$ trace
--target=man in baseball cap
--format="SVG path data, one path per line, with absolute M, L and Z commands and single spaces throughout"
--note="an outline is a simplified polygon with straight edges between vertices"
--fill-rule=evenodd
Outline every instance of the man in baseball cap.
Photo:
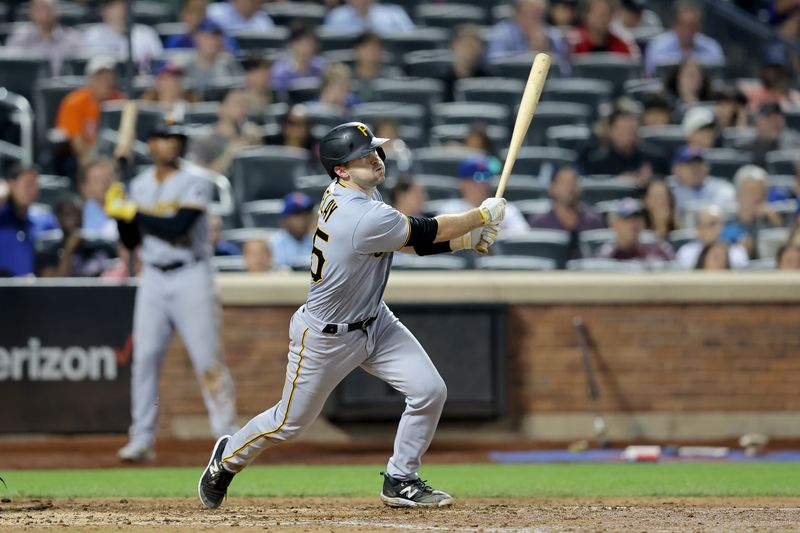
M 609 223 L 615 234 L 615 240 L 604 244 L 598 252 L 598 257 L 620 260 L 654 260 L 669 261 L 674 256 L 671 247 L 665 243 L 645 243 L 640 241 L 640 236 L 644 226 L 643 207 L 640 201 L 632 198 L 625 198 L 616 205 L 609 217 Z
M 713 204 L 724 206 L 731 204 L 735 201 L 735 191 L 732 185 L 726 181 L 709 177 L 706 163 L 701 149 L 689 146 L 682 146 L 676 153 L 673 159 L 672 166 L 673 175 L 672 180 L 672 191 L 675 199 L 676 209 L 682 213 L 689 203 L 696 202 Z
M 312 246 L 312 239 L 313 221 L 312 212 L 314 205 L 314 201 L 306 195 L 300 192 L 293 192 L 283 196 L 284 205 L 280 221 L 281 228 L 272 241 L 273 257 L 273 265 L 280 268 L 291 268 L 297 266 L 303 266 L 308 267 Z
M 790 150 L 800 148 L 800 134 L 786 127 L 786 119 L 780 104 L 776 102 L 765 102 L 759 106 L 755 117 L 756 137 L 747 148 L 753 153 L 753 163 L 760 166 L 766 166 L 766 157 L 769 152 L 779 150 Z
M 717 133 L 716 132 L 716 121 L 712 109 L 697 106 L 687 110 L 683 118 L 682 127 L 687 145 L 696 148 L 704 149 L 713 148 L 716 144 Z

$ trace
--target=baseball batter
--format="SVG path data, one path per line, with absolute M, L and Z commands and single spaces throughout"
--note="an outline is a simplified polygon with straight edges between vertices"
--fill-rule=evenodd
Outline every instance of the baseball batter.
M 320 141 L 320 159 L 333 181 L 322 197 L 312 251 L 310 287 L 307 302 L 296 311 L 290 322 L 290 340 L 286 380 L 280 402 L 254 418 L 232 436 L 219 438 L 198 484 L 199 498 L 207 508 L 216 508 L 222 503 L 232 478 L 267 448 L 300 435 L 318 415 L 327 397 L 341 380 L 359 366 L 391 385 L 406 396 L 406 407 L 399 424 L 392 455 L 387 464 L 381 497 L 386 505 L 403 507 L 452 505 L 453 498 L 445 492 L 431 488 L 416 473 L 433 436 L 446 398 L 446 386 L 422 346 L 381 301 L 391 268 L 393 251 L 402 251 L 424 255 L 475 247 L 482 238 L 488 246 L 497 238 L 497 225 L 504 219 L 505 199 L 488 199 L 478 208 L 459 214 L 427 218 L 407 217 L 383 202 L 375 188 L 384 181 L 384 143 L 389 139 L 375 138 L 365 124 L 354 122 L 335 127 Z
M 143 268 L 136 296 L 134 314 L 132 378 L 132 420 L 129 443 L 118 451 L 119 458 L 128 461 L 143 461 L 153 458 L 158 406 L 158 378 L 165 351 L 175 328 L 179 332 L 187 348 L 201 386 L 203 398 L 209 414 L 211 428 L 217 438 L 234 429 L 235 405 L 233 382 L 221 355 L 218 334 L 218 311 L 206 218 L 206 207 L 211 202 L 213 186 L 210 179 L 181 167 L 180 158 L 187 140 L 178 126 L 159 125 L 148 137 L 148 145 L 155 164 L 131 180 L 129 200 L 121 183 L 114 184 L 106 196 L 106 213 L 117 220 L 122 243 L 132 250 L 141 244 L 140 252 Z

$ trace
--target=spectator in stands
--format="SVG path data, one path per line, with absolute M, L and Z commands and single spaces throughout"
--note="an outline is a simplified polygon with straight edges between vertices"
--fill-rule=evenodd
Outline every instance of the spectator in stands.
M 800 270 L 800 247 L 787 245 L 779 247 L 776 257 L 777 270 Z
M 575 25 L 577 20 L 577 0 L 550 0 L 547 21 L 554 26 L 566 29 Z
M 642 103 L 641 126 L 662 126 L 671 124 L 672 120 L 672 107 L 668 98 L 662 93 L 648 94 L 643 96 Z
M 378 121 L 375 125 L 374 132 L 375 137 L 389 139 L 386 143 L 382 145 L 387 156 L 387 162 L 386 171 L 389 176 L 396 169 L 398 172 L 403 173 L 410 171 L 413 159 L 412 153 L 408 145 L 403 139 L 400 133 L 400 124 L 395 120 L 386 119 Z
M 115 89 L 115 60 L 107 56 L 95 56 L 88 62 L 85 73 L 87 77 L 86 85 L 69 93 L 60 104 L 56 120 L 56 128 L 62 132 L 69 141 L 71 149 L 71 155 L 66 157 L 70 160 L 60 165 L 72 176 L 76 174 L 79 163 L 88 159 L 97 137 L 101 108 L 101 104 L 106 101 L 124 98 L 124 95 Z
M 232 242 L 222 239 L 223 222 L 220 216 L 215 214 L 209 214 L 207 218 L 208 222 L 209 240 L 211 244 L 214 256 L 236 256 L 241 255 L 241 250 Z
M 788 51 L 783 43 L 777 42 L 768 45 L 765 49 L 759 76 L 760 84 L 748 87 L 745 89 L 751 111 L 756 112 L 764 103 L 777 102 L 784 109 L 795 106 L 800 106 L 800 91 L 792 87 L 789 68 L 790 60 Z
M 342 31 L 355 32 L 371 31 L 383 36 L 390 33 L 409 31 L 416 27 L 402 7 L 391 4 L 382 4 L 377 0 L 346 0 L 345 5 L 336 7 L 329 12 L 323 25 Z
M 246 272 L 267 272 L 272 270 L 272 251 L 266 238 L 255 238 L 247 240 L 243 245 L 242 251 Z
M 49 59 L 52 76 L 60 75 L 64 60 L 73 57 L 80 55 L 83 46 L 81 36 L 78 30 L 60 25 L 58 17 L 59 0 L 32 0 L 29 5 L 28 15 L 31 23 L 16 27 L 6 40 L 6 48 L 11 49 L 23 50 L 27 53 L 37 53 Z
M 601 246 L 597 253 L 597 257 L 619 260 L 654 260 L 669 261 L 674 257 L 671 247 L 664 241 L 657 243 L 644 243 L 640 241 L 640 235 L 644 225 L 642 204 L 637 200 L 630 198 L 625 198 L 619 202 L 609 217 L 610 225 L 615 235 L 614 240 Z
M 658 30 L 664 27 L 658 15 L 653 11 L 646 8 L 647 4 L 646 0 L 621 0 L 620 7 L 616 16 L 612 22 L 612 30 L 616 33 L 630 33 L 640 30 Z
M 702 12 L 700 8 L 693 0 L 681 0 L 675 3 L 673 24 L 672 29 L 660 34 L 648 43 L 645 61 L 645 71 L 650 76 L 654 76 L 658 65 L 677 63 L 687 56 L 692 56 L 700 63 L 710 65 L 724 65 L 725 57 L 722 49 L 718 42 L 700 32 L 702 25 Z
M 643 200 L 643 213 L 645 225 L 645 229 L 652 231 L 664 240 L 668 240 L 669 233 L 678 228 L 677 217 L 674 198 L 667 184 L 662 180 L 652 180 L 647 184 Z
M 673 159 L 672 169 L 674 175 L 671 180 L 671 187 L 679 215 L 683 213 L 690 203 L 697 202 L 727 206 L 732 205 L 735 201 L 735 191 L 732 185 L 728 182 L 708 177 L 708 169 L 701 150 L 690 146 L 682 146 L 676 153 Z
M 104 207 L 105 195 L 112 183 L 118 179 L 117 167 L 112 159 L 104 158 L 92 158 L 83 167 L 79 177 L 79 188 L 83 203 L 82 219 L 83 223 L 82 229 L 106 239 L 116 240 L 118 235 L 116 222 L 105 214 Z
M 462 197 L 444 202 L 437 214 L 449 214 L 461 212 L 478 207 L 482 201 L 489 197 L 492 176 L 499 174 L 501 170 L 501 163 L 495 158 L 481 155 L 469 157 L 459 164 L 457 175 L 459 179 L 459 187 Z M 503 235 L 509 236 L 522 234 L 531 228 L 517 207 L 510 203 L 506 207 L 505 220 L 499 225 Z
M 465 147 L 479 151 L 488 156 L 497 156 L 497 150 L 495 144 L 489 136 L 486 123 L 480 122 L 473 122 L 470 126 L 466 136 L 464 139 L 463 144 Z
M 584 0 L 581 11 L 581 26 L 573 30 L 570 39 L 573 54 L 580 54 L 598 52 L 611 52 L 639 59 L 640 55 L 639 47 L 625 34 L 617 34 L 610 27 L 614 9 L 613 0 Z
M 305 78 L 320 78 L 325 68 L 325 60 L 317 55 L 318 41 L 313 29 L 305 24 L 299 23 L 292 26 L 289 39 L 288 56 L 278 60 L 272 65 L 272 81 L 274 90 L 278 93 L 285 94 L 294 80 Z
M 256 118 L 260 122 L 266 121 L 266 115 L 268 106 L 272 104 L 274 99 L 271 83 L 271 63 L 263 57 L 257 56 L 247 57 L 242 63 L 244 73 L 244 91 L 248 116 Z
M 783 36 L 790 40 L 797 41 L 800 37 L 800 4 L 795 0 L 768 0 L 768 5 L 770 18 L 769 22 L 778 29 Z M 759 2 L 757 7 L 763 7 L 764 2 Z
M 601 214 L 586 204 L 580 201 L 581 188 L 579 175 L 576 169 L 570 166 L 563 166 L 554 172 L 548 191 L 552 201 L 552 206 L 549 212 L 533 217 L 529 221 L 532 228 L 555 229 L 569 232 L 571 236 L 569 258 L 575 259 L 580 257 L 579 234 L 584 231 L 605 227 L 605 222 Z
M 244 148 L 262 144 L 260 128 L 247 120 L 244 92 L 240 89 L 231 89 L 222 100 L 218 112 L 218 120 L 212 131 L 205 135 L 191 139 L 188 147 L 187 156 L 190 160 L 216 172 L 227 174 L 230 164 L 235 156 Z
M 749 123 L 749 116 L 747 108 L 747 100 L 743 93 L 733 85 L 727 85 L 719 90 L 716 96 L 716 105 L 714 111 L 719 130 L 723 131 L 727 128 L 736 127 L 740 128 L 747 127 Z
M 455 100 L 455 85 L 457 80 L 468 78 L 483 77 L 491 75 L 483 62 L 484 46 L 479 27 L 473 24 L 465 24 L 457 27 L 454 31 L 451 41 L 451 50 L 453 54 L 453 61 L 448 72 L 444 75 L 443 80 L 445 85 L 444 95 L 445 99 L 451 101 Z
M 411 178 L 404 179 L 399 179 L 395 185 L 390 191 L 390 202 L 393 207 L 402 213 L 407 216 L 425 216 L 425 203 L 428 199 L 425 189 L 418 181 Z
M 313 109 L 316 106 L 322 106 L 334 112 L 342 119 L 349 117 L 353 106 L 362 102 L 351 90 L 351 80 L 352 76 L 349 67 L 342 63 L 335 63 L 327 66 L 322 77 L 322 83 L 320 89 L 320 96 L 318 100 L 309 102 L 309 108 Z
M 266 144 L 302 148 L 314 151 L 316 146 L 314 139 L 311 134 L 311 128 L 308 116 L 308 110 L 306 105 L 302 104 L 298 104 L 291 107 L 288 113 L 281 119 L 281 130 L 277 135 L 266 138 Z
M 690 106 L 699 102 L 708 102 L 713 100 L 713 93 L 711 87 L 711 83 L 706 70 L 694 57 L 688 56 L 677 65 L 670 69 L 666 77 L 665 87 L 672 98 L 675 106 L 680 107 Z
M 306 195 L 300 192 L 292 192 L 283 197 L 284 205 L 280 221 L 281 228 L 273 238 L 271 244 L 273 254 L 272 265 L 279 268 L 291 268 L 295 266 L 305 265 L 309 262 L 312 248 L 313 230 L 311 226 L 313 221 L 312 212 L 314 205 L 314 201 Z
M 774 102 L 767 102 L 760 106 L 755 118 L 756 138 L 748 145 L 744 147 L 753 153 L 753 162 L 760 166 L 766 166 L 766 157 L 769 152 L 777 150 L 787 150 L 800 148 L 800 133 L 787 128 L 783 112 L 779 104 Z
M 55 210 L 56 217 L 63 233 L 61 241 L 45 249 L 37 258 L 37 269 L 41 277 L 98 277 L 103 271 L 107 260 L 111 258 L 110 254 L 101 247 L 89 245 L 82 234 L 82 203 L 79 198 L 72 196 L 59 203 Z
M 605 122 L 605 145 L 590 151 L 585 156 L 585 167 L 591 174 L 627 175 L 634 178 L 642 185 L 646 184 L 651 178 L 653 174 L 653 160 L 657 155 L 642 147 L 638 140 L 639 117 L 635 109 L 631 106 L 624 104 L 615 107 Z
M 401 74 L 397 68 L 383 65 L 383 41 L 379 35 L 370 31 L 366 31 L 359 36 L 354 44 L 355 62 L 353 69 L 353 79 L 358 82 L 357 95 L 364 101 L 374 100 L 374 81 L 379 78 L 395 77 Z
M 225 51 L 222 28 L 209 18 L 200 23 L 194 35 L 196 44 L 194 56 L 186 67 L 186 78 L 189 85 L 202 93 L 204 88 L 218 80 L 230 77 L 239 76 L 243 74 L 240 64 L 232 55 Z
M 225 33 L 230 34 L 240 31 L 251 31 L 256 32 L 269 30 L 274 27 L 274 23 L 266 12 L 261 11 L 261 0 L 229 0 L 225 2 L 210 3 L 206 12 L 207 16 L 219 25 Z
M 141 272 L 142 268 L 142 264 L 139 251 L 141 247 L 138 247 L 132 252 L 122 243 L 120 241 L 117 246 L 117 257 L 115 260 L 106 262 L 106 267 L 100 276 L 103 281 L 115 283 L 125 282 L 131 276 L 129 268 L 132 253 L 134 258 L 134 270 L 133 277 L 137 277 Z
M 0 277 L 32 275 L 34 271 L 35 260 L 34 243 L 41 232 L 58 228 L 57 222 L 50 213 L 38 213 L 31 210 L 31 205 L 36 201 L 39 192 L 38 171 L 34 168 L 14 165 L 6 175 L 7 196 L 0 198 Z
M 490 35 L 487 48 L 487 54 L 490 59 L 532 51 L 541 52 L 548 52 L 553 58 L 553 62 L 557 65 L 562 76 L 569 76 L 570 70 L 569 49 L 560 31 L 546 23 L 546 16 L 548 4 L 547 0 L 514 0 L 514 15 L 511 19 L 499 22 L 494 26 Z
M 199 25 L 206 17 L 206 12 L 208 0 L 184 0 L 180 13 L 180 21 L 186 26 L 186 32 L 182 34 L 168 36 L 165 41 L 164 46 L 165 49 L 185 48 L 188 49 L 195 48 L 195 44 L 194 35 Z M 224 35 L 223 38 L 226 50 L 233 54 L 237 54 L 240 50 L 234 38 L 229 35 Z
M 774 212 L 767 202 L 767 173 L 763 168 L 753 165 L 745 165 L 738 170 L 734 177 L 734 183 L 736 187 L 737 207 L 736 218 L 725 224 L 722 233 L 722 240 L 728 243 L 737 243 L 742 245 L 752 258 L 756 257 L 758 237 L 759 232 L 763 229 L 782 225 L 778 214 Z
M 712 148 L 719 145 L 715 116 L 712 110 L 705 107 L 693 107 L 686 112 L 683 117 L 682 126 L 683 131 L 687 145 L 695 148 L 704 149 Z
M 722 212 L 718 206 L 710 205 L 699 210 L 696 214 L 697 239 L 681 246 L 678 250 L 675 258 L 678 265 L 686 269 L 694 269 L 698 263 L 698 259 L 705 248 L 720 241 L 724 222 Z M 731 244 L 728 248 L 728 264 L 735 269 L 742 269 L 748 267 L 749 257 L 747 250 L 739 244 Z
M 694 270 L 731 270 L 729 247 L 727 244 L 720 242 L 714 242 L 705 246 L 699 254 Z
M 184 70 L 174 64 L 166 62 L 158 69 L 154 86 L 143 93 L 140 99 L 146 101 L 157 102 L 162 110 L 177 121 L 182 121 L 189 104 L 197 102 L 199 99 L 193 91 L 184 87 Z
M 83 47 L 94 54 L 109 54 L 120 60 L 126 60 L 128 56 L 127 21 L 127 0 L 101 0 L 101 15 L 103 22 L 92 26 L 83 33 Z M 149 71 L 149 62 L 163 54 L 163 48 L 160 38 L 155 30 L 149 26 L 141 24 L 134 24 L 132 36 L 133 58 L 142 71 Z

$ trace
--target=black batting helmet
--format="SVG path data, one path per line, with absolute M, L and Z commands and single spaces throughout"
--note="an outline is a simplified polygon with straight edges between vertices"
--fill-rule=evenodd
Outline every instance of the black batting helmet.
M 149 140 L 153 138 L 164 138 L 173 137 L 178 138 L 181 142 L 181 157 L 185 151 L 188 142 L 188 138 L 183 127 L 168 120 L 165 120 L 154 125 L 148 132 L 146 140 Z
M 356 159 L 364 157 L 375 150 L 380 158 L 385 161 L 386 157 L 382 147 L 380 147 L 390 139 L 375 137 L 369 128 L 361 122 L 351 122 L 335 126 L 322 140 L 319 147 L 321 162 L 331 178 L 336 178 L 334 167 Z

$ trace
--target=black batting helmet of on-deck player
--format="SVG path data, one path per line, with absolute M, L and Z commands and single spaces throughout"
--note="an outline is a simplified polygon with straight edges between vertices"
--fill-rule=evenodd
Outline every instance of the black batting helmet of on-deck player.
M 387 158 L 381 146 L 390 139 L 375 137 L 369 128 L 361 122 L 349 122 L 335 127 L 320 141 L 320 158 L 323 166 L 331 178 L 336 178 L 334 167 L 356 159 L 364 157 L 374 150 L 383 161 Z

